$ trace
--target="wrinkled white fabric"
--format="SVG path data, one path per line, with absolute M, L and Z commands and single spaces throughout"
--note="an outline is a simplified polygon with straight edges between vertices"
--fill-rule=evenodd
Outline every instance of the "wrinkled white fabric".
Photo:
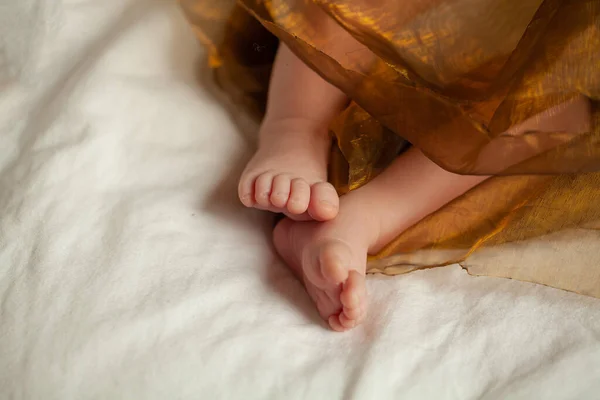
M 600 301 L 545 287 L 501 279 L 469 277 L 460 267 L 434 269 L 392 278 L 369 277 L 370 315 L 364 327 L 339 335 L 324 329 L 301 286 L 276 258 L 268 241 L 272 220 L 265 214 L 243 209 L 236 200 L 236 180 L 252 146 L 197 73 L 201 51 L 174 0 L 6 0 L 0 3 L 0 391 L 1 399 L 551 399 L 597 399 L 600 392 Z

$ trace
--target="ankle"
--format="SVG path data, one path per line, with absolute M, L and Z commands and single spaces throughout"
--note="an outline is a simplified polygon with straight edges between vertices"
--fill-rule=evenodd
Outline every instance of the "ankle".
M 262 123 L 259 134 L 259 140 L 267 140 L 271 139 L 275 136 L 280 137 L 284 135 L 288 137 L 295 137 L 299 136 L 305 139 L 309 138 L 317 140 L 330 140 L 329 130 L 327 125 L 310 119 L 300 117 L 286 118 L 267 118 Z
M 380 247 L 382 227 L 381 219 L 382 215 L 377 209 L 377 207 L 358 190 L 348 193 L 340 198 L 340 212 L 336 219 L 347 218 L 357 221 L 352 225 L 358 226 L 360 230 L 356 234 L 361 236 L 361 241 L 367 245 L 369 255 Z

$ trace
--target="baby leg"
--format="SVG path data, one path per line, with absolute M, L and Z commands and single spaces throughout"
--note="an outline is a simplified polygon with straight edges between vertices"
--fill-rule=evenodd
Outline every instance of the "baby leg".
M 348 102 L 346 95 L 319 76 L 282 44 L 276 58 L 271 79 L 266 115 L 259 133 L 259 148 L 243 173 L 239 183 L 239 197 L 244 205 L 274 212 L 283 213 L 295 220 L 309 220 L 326 221 L 334 218 L 338 214 L 339 201 L 336 191 L 327 181 L 327 165 L 331 142 L 328 129 L 331 122 Z M 334 22 L 319 8 L 315 6 L 311 20 L 315 23 L 314 28 L 328 47 L 327 51 L 336 55 L 352 52 L 365 48 Z
M 322 221 L 334 218 L 338 213 L 339 201 L 336 191 L 327 181 L 327 165 L 331 142 L 327 126 L 346 100 L 342 92 L 332 86 L 307 67 L 283 44 L 277 56 L 270 89 L 270 100 L 266 116 L 259 133 L 259 148 L 245 169 L 239 183 L 239 196 L 244 205 L 274 212 L 281 212 L 296 220 L 311 219 Z
M 341 331 L 353 328 L 364 319 L 366 312 L 366 302 L 365 275 L 367 254 L 375 254 L 403 231 L 483 181 L 487 177 L 457 175 L 444 170 L 431 161 L 419 149 L 411 148 L 399 157 L 380 175 L 366 185 L 342 197 L 339 214 L 335 220 L 320 223 L 308 222 L 294 222 L 287 219 L 279 223 L 274 232 L 274 244 L 284 261 L 302 279 L 320 314 L 334 330 Z M 551 110 L 529 120 L 515 129 L 517 134 L 531 130 L 562 129 L 572 132 L 589 129 L 589 112 L 587 102 L 573 102 L 567 107 L 559 106 L 561 111 Z

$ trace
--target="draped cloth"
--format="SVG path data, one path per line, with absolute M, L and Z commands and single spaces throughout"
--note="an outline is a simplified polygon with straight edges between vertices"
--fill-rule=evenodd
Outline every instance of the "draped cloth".
M 407 230 L 369 259 L 368 271 L 394 275 L 420 269 L 459 263 L 471 274 L 504 277 L 543 284 L 600 298 L 600 0 L 179 0 L 198 38 L 208 48 L 208 61 L 219 84 L 238 105 L 259 119 L 264 113 L 271 70 L 278 44 L 283 42 L 314 71 L 347 94 L 351 101 L 330 125 L 334 140 L 329 171 L 330 180 L 342 195 L 369 182 L 409 144 L 419 147 L 429 159 L 450 172 L 492 177 Z M 514 134 L 514 128 L 550 110 L 558 113 L 563 105 L 583 101 L 587 110 L 585 128 L 569 131 L 559 126 L 531 129 L 522 134 Z M 336 38 L 321 34 L 310 14 L 316 7 L 365 48 L 340 55 L 333 51 Z

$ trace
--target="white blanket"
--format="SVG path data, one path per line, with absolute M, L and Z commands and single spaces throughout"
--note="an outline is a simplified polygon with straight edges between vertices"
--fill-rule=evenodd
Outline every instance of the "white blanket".
M 272 221 L 268 215 L 242 208 L 236 200 L 236 178 L 253 147 L 203 79 L 197 80 L 201 51 L 174 0 L 4 0 L 0 4 L 0 399 L 598 399 L 600 395 L 600 301 L 540 286 L 501 279 L 471 277 L 459 267 L 440 268 L 392 278 L 369 277 L 370 315 L 364 326 L 345 334 L 330 332 L 321 323 L 301 285 L 273 254 L 269 238 Z

